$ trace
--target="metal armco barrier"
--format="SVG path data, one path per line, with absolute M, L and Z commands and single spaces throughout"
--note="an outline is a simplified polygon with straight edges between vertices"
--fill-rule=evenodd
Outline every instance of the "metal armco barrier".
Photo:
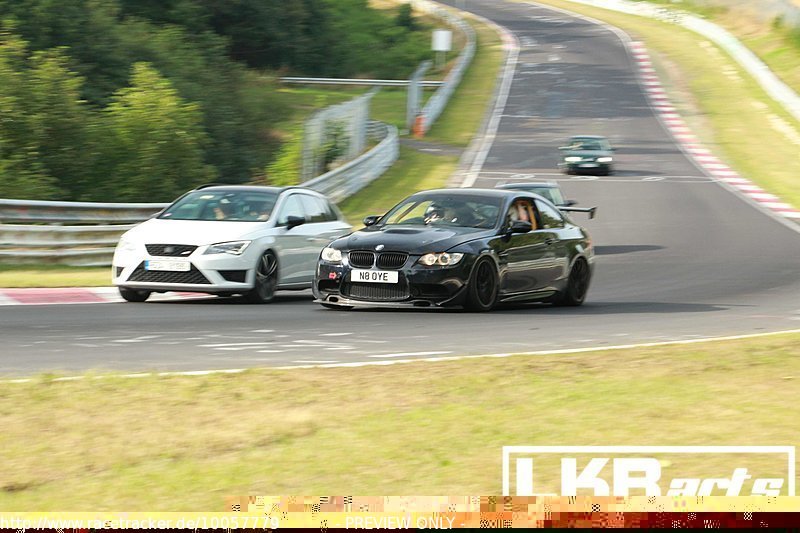
M 452 68 L 445 79 L 443 84 L 437 90 L 427 101 L 421 112 L 421 134 L 426 133 L 444 109 L 474 57 L 476 42 L 475 33 L 471 26 L 458 16 L 434 3 L 427 0 L 410 0 L 414 8 L 428 13 L 442 19 L 447 23 L 463 32 L 466 37 L 466 43 Z
M 399 139 L 397 127 L 374 121 L 370 121 L 370 130 L 382 139 L 379 144 L 357 159 L 304 183 L 303 186 L 308 187 L 326 195 L 334 201 L 338 202 L 357 192 L 385 172 L 396 160 L 399 154 Z
M 709 39 L 729 53 L 759 84 L 770 97 L 781 105 L 798 120 L 800 120 L 800 95 L 782 81 L 752 52 L 735 37 L 723 28 L 698 16 L 646 2 L 636 2 L 628 0 L 570 0 L 572 2 L 655 19 L 681 26 Z
M 370 86 L 387 87 L 405 87 L 409 85 L 409 80 L 362 79 L 336 78 L 287 77 L 280 77 L 280 81 L 284 83 L 293 84 L 324 85 Z M 444 84 L 444 81 L 422 80 L 418 83 L 424 87 L 438 87 Z
M 168 204 L 108 204 L 77 202 L 56 202 L 0 199 L 0 222 L 25 222 L 29 224 L 0 224 L 0 262 L 22 264 L 59 263 L 80 266 L 107 266 L 111 264 L 114 248 L 122 233 L 164 209 Z M 396 127 L 370 120 L 367 130 L 368 136 L 380 141 L 375 147 L 348 163 L 302 184 L 326 195 L 337 202 L 356 192 L 381 175 L 396 161 L 399 153 L 399 137 Z M 84 224 L 80 225 L 51 225 L 55 224 Z M 95 225 L 110 222 L 119 224 Z
M 141 222 L 163 209 L 170 204 L 142 203 L 103 203 L 81 202 L 66 202 L 0 199 L 0 221 L 4 222 L 47 223 L 72 223 L 87 224 L 110 223 L 126 223 Z

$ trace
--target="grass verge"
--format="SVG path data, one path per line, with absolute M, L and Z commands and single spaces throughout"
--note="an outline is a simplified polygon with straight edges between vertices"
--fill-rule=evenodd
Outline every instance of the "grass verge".
M 773 18 L 771 22 L 765 21 L 762 13 L 764 6 L 754 3 L 746 3 L 730 2 L 727 6 L 719 2 L 712 6 L 704 2 L 684 1 L 677 5 L 671 0 L 649 0 L 650 2 L 691 12 L 710 20 L 731 32 L 766 63 L 773 72 L 796 91 L 800 91 L 800 28 L 792 26 L 784 21 L 780 16 Z
M 559 0 L 542 0 L 541 2 L 602 20 L 623 29 L 636 39 L 645 42 L 652 56 L 668 94 L 697 135 L 713 152 L 747 178 L 796 207 L 800 207 L 800 183 L 795 177 L 800 174 L 800 160 L 797 155 L 800 144 L 800 123 L 769 97 L 753 79 L 721 49 L 703 37 L 680 27 L 645 18 L 622 14 Z M 799 136 L 793 141 L 793 135 Z
M 48 266 L 6 265 L 0 265 L 0 287 L 8 288 L 57 287 L 98 287 L 111 285 L 111 267 L 77 267 L 57 265 Z
M 357 194 L 344 201 L 339 206 L 345 216 L 352 225 L 359 226 L 365 216 L 373 214 L 382 214 L 392 207 L 402 198 L 416 191 L 444 186 L 458 162 L 457 156 L 448 156 L 432 155 L 401 146 L 398 160 L 389 170 Z
M 445 110 L 426 136 L 424 140 L 464 148 L 471 140 L 480 126 L 492 96 L 498 73 L 503 61 L 502 41 L 493 28 L 472 19 L 477 38 L 477 48 L 473 60 Z M 367 187 L 339 205 L 350 222 L 357 227 L 365 215 L 384 213 L 404 197 L 420 190 L 445 186 L 449 177 L 457 167 L 458 157 L 452 156 L 432 155 L 401 146 L 399 160 L 391 169 Z
M 796 422 L 799 418 L 800 334 L 786 334 L 753 339 L 551 356 L 534 356 L 366 367 L 295 370 L 254 370 L 236 375 L 88 379 L 59 382 L 43 377 L 30 383 L 0 383 L 0 447 L 3 451 L 3 477 L 0 481 L 0 508 L 9 511 L 88 510 L 165 511 L 221 510 L 225 495 L 254 494 L 492 494 L 500 491 L 502 445 L 800 445 Z M 731 467 L 723 461 L 707 463 L 728 472 Z M 701 469 L 702 461 L 682 466 Z M 747 461 L 754 468 L 772 465 Z

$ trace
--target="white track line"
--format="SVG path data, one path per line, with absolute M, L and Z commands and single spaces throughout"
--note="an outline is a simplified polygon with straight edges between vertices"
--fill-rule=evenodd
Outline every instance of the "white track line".
M 676 141 L 677 146 L 698 169 L 708 175 L 715 176 L 723 175 L 736 177 L 743 183 L 750 183 L 726 165 L 719 163 L 704 163 L 695 156 L 693 150 L 701 149 L 703 154 L 710 155 L 711 151 L 700 145 L 680 118 L 678 126 L 672 117 L 678 114 L 678 110 L 673 107 L 661 89 L 660 84 L 654 85 L 652 80 L 657 80 L 646 48 L 643 42 L 635 41 L 623 30 L 603 21 L 560 8 L 529 1 L 528 4 L 570 15 L 602 27 L 618 36 L 638 71 L 639 84 L 647 98 L 648 104 L 663 127 Z M 800 226 L 791 219 L 800 219 L 800 211 L 784 203 L 760 200 L 729 185 L 728 180 L 716 180 L 719 185 L 749 205 L 768 215 L 774 220 L 800 234 Z M 653 90 L 660 90 L 654 95 Z
M 418 358 L 341 363 L 307 364 L 287 366 L 253 368 L 249 369 L 232 369 L 174 372 L 115 374 L 92 376 L 71 376 L 55 378 L 47 381 L 55 382 L 62 381 L 73 381 L 85 379 L 160 377 L 199 376 L 218 374 L 233 374 L 242 373 L 248 370 L 290 370 L 324 368 L 345 368 L 375 366 L 388 366 L 398 364 L 429 362 L 444 362 L 485 358 L 504 358 L 518 356 L 557 355 L 589 353 L 640 348 L 693 344 L 764 337 L 785 334 L 800 333 L 800 329 L 739 335 L 662 341 L 655 342 L 585 348 L 563 349 L 523 352 Z M 16 379 L 0 380 L 0 384 L 27 383 L 37 381 L 37 378 L 22 378 Z
M 519 39 L 508 29 L 479 15 L 471 14 L 479 20 L 495 28 L 501 33 L 501 37 L 508 52 L 502 76 L 502 81 L 489 123 L 481 141 L 480 147 L 465 178 L 460 187 L 472 187 L 476 181 L 495 139 L 510 91 L 512 82 L 516 68 L 520 49 Z

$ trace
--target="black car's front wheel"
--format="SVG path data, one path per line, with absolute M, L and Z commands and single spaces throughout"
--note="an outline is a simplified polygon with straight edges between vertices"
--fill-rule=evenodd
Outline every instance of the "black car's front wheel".
M 248 292 L 244 295 L 244 299 L 251 303 L 268 303 L 273 300 L 278 281 L 278 265 L 277 258 L 272 251 L 266 251 L 260 258 L 255 269 L 255 279 L 253 289 Z
M 588 290 L 590 278 L 590 271 L 589 266 L 585 259 L 579 257 L 575 262 L 570 273 L 566 289 L 554 302 L 556 305 L 565 306 L 579 306 L 583 304 Z
M 487 258 L 481 258 L 474 267 L 469 283 L 468 288 L 467 303 L 466 307 L 472 311 L 484 312 L 492 309 L 497 301 L 498 293 L 498 275 L 497 270 L 493 262 Z

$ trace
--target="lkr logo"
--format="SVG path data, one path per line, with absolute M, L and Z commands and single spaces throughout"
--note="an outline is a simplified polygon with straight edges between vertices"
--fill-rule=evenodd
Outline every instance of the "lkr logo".
M 573 446 L 566 447 L 548 446 L 505 446 L 503 450 L 503 495 L 510 496 L 512 465 L 515 476 L 516 496 L 534 496 L 538 495 L 563 496 L 591 495 L 596 496 L 717 496 L 795 496 L 795 448 L 790 446 Z M 666 457 L 684 459 L 695 455 L 694 469 L 713 470 L 714 476 L 704 477 L 674 476 L 670 478 L 664 475 L 665 464 L 674 472 L 680 473 L 681 460 L 671 461 Z M 550 480 L 549 488 L 560 480 L 560 493 L 541 489 L 544 479 Z M 711 455 L 725 455 L 724 464 L 731 465 L 720 471 L 720 456 L 712 462 Z M 775 477 L 775 472 L 785 471 L 785 477 Z M 756 471 L 771 473 L 766 476 L 756 475 Z

